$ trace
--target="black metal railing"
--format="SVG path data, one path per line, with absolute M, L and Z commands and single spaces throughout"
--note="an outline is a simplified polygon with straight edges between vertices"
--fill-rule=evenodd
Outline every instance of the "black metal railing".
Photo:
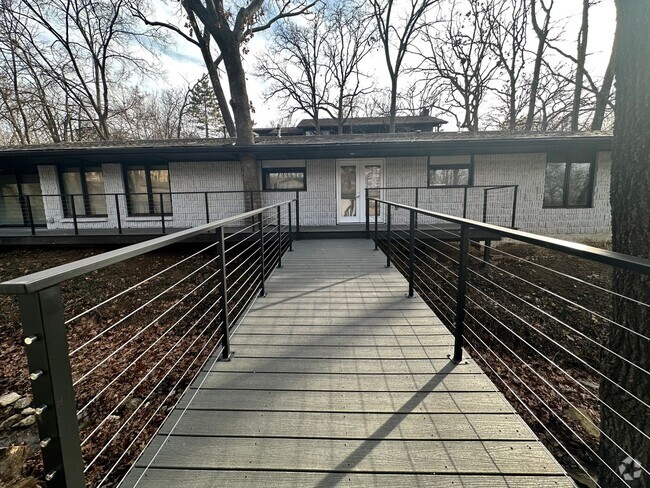
M 466 218 L 472 218 L 487 223 L 507 225 L 515 229 L 516 223 L 518 185 L 459 185 L 457 186 L 444 186 L 422 187 L 416 186 L 365 188 L 366 212 L 366 232 L 368 238 L 370 233 L 370 221 L 375 219 L 373 213 L 374 209 L 370 202 L 370 198 L 379 198 L 426 210 L 435 210 Z M 415 227 L 419 226 L 419 219 L 416 213 Z M 490 195 L 494 195 L 491 202 Z
M 1 283 L 0 293 L 17 296 L 39 433 L 43 467 L 42 476 L 51 487 L 77 487 L 113 484 L 120 479 L 171 411 L 185 389 L 189 388 L 208 360 L 230 360 L 230 338 L 255 297 L 265 294 L 266 281 L 275 268 L 281 266 L 283 254 L 292 250 L 297 202 L 293 199 L 254 210 Z M 209 233 L 213 241 L 177 258 L 178 247 L 193 237 Z M 102 275 L 109 283 L 105 289 L 99 289 Z M 226 236 L 225 228 L 234 226 L 239 230 Z
M 295 233 L 300 234 L 300 191 L 225 191 L 181 192 L 162 192 L 144 193 L 140 192 L 118 193 L 17 195 L 0 195 L 0 227 L 27 228 L 32 235 L 45 234 L 47 230 L 68 230 L 78 235 L 87 231 L 122 234 L 132 229 L 159 229 L 161 234 L 166 234 L 169 229 L 190 228 L 204 222 L 209 223 L 254 208 L 290 199 L 295 200 Z
M 582 472 L 582 479 L 600 487 L 632 486 L 649 475 L 650 461 L 648 419 L 650 415 L 650 370 L 648 366 L 650 302 L 647 298 L 650 281 L 650 260 L 423 209 L 370 196 L 370 205 L 385 218 L 385 226 L 374 225 L 372 233 L 376 249 L 384 250 L 387 267 L 394 266 L 408 279 L 408 296 L 419 294 L 454 335 L 455 343 L 451 360 L 459 365 L 465 361 L 464 349 L 484 370 L 570 473 Z M 492 250 L 492 260 L 486 259 L 484 250 L 491 247 L 476 238 L 477 232 L 488 233 L 509 240 Z M 410 215 L 407 224 L 396 224 L 392 218 L 397 209 Z M 615 279 L 624 275 L 628 277 L 625 287 L 615 286 Z M 429 222 L 416 228 L 416 215 L 429 218 Z M 446 233 L 444 240 L 435 236 Z

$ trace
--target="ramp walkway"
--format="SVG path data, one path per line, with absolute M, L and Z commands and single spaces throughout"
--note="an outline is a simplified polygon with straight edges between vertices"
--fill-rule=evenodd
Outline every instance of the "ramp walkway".
M 453 337 L 420 298 L 406 298 L 407 282 L 397 270 L 385 267 L 385 255 L 374 251 L 371 240 L 300 240 L 266 284 L 267 295 L 256 300 L 231 341 L 235 354 L 230 362 L 210 361 L 121 485 L 127 487 L 320 487 L 343 486 L 420 487 L 574 487 L 564 471 L 472 359 L 455 366 L 447 357 L 453 350 Z

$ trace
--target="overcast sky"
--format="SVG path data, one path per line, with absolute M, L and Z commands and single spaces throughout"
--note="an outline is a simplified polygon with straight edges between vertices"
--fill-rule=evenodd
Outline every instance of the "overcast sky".
M 588 69 L 591 75 L 600 78 L 604 72 L 608 61 L 614 36 L 616 17 L 614 0 L 603 0 L 590 9 L 590 27 L 588 41 Z M 205 73 L 205 68 L 198 48 L 179 39 L 175 47 L 161 54 L 161 64 L 168 75 L 164 77 L 171 86 L 186 86 L 193 83 Z M 279 107 L 272 102 L 264 103 L 262 96 L 264 86 L 263 82 L 254 76 L 251 70 L 256 54 L 262 50 L 267 36 L 262 34 L 255 37 L 250 44 L 250 53 L 246 55 L 245 62 L 248 75 L 248 88 L 249 96 L 257 112 L 252 116 L 257 127 L 269 126 L 271 122 L 280 118 L 282 114 Z M 565 26 L 563 35 L 565 42 L 560 47 L 575 55 L 575 45 L 579 29 L 582 0 L 557 0 L 553 11 L 554 19 L 563 19 Z M 373 73 L 377 85 L 382 88 L 388 87 L 387 74 L 382 51 L 376 50 L 366 64 Z M 167 17 L 168 13 L 161 10 L 160 17 Z M 534 34 L 529 35 L 529 40 L 535 41 Z M 454 127 L 450 124 L 445 128 L 452 131 Z M 296 115 L 294 122 L 302 117 Z

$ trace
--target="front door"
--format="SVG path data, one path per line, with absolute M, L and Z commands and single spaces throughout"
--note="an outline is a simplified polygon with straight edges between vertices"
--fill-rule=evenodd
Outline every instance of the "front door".
M 358 223 L 365 222 L 366 211 L 365 206 L 365 188 L 375 189 L 368 192 L 370 197 L 380 197 L 380 188 L 383 182 L 383 160 L 338 160 L 337 165 L 337 223 Z M 371 202 L 370 211 L 370 219 L 374 222 L 374 206 Z M 378 218 L 381 222 L 381 214 Z

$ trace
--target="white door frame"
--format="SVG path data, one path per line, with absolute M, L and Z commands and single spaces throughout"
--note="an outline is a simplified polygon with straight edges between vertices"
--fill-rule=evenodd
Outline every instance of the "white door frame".
M 336 180 L 337 224 L 358 223 L 364 223 L 366 215 L 365 203 L 365 175 L 364 166 L 368 164 L 378 164 L 381 168 L 381 177 L 380 186 L 384 187 L 385 160 L 382 158 L 356 158 L 352 159 L 336 159 Z M 341 166 L 352 166 L 356 165 L 356 186 L 357 190 L 356 207 L 357 211 L 355 217 L 343 217 L 341 205 Z M 377 221 L 382 222 L 381 215 Z M 371 216 L 371 221 L 375 221 Z

